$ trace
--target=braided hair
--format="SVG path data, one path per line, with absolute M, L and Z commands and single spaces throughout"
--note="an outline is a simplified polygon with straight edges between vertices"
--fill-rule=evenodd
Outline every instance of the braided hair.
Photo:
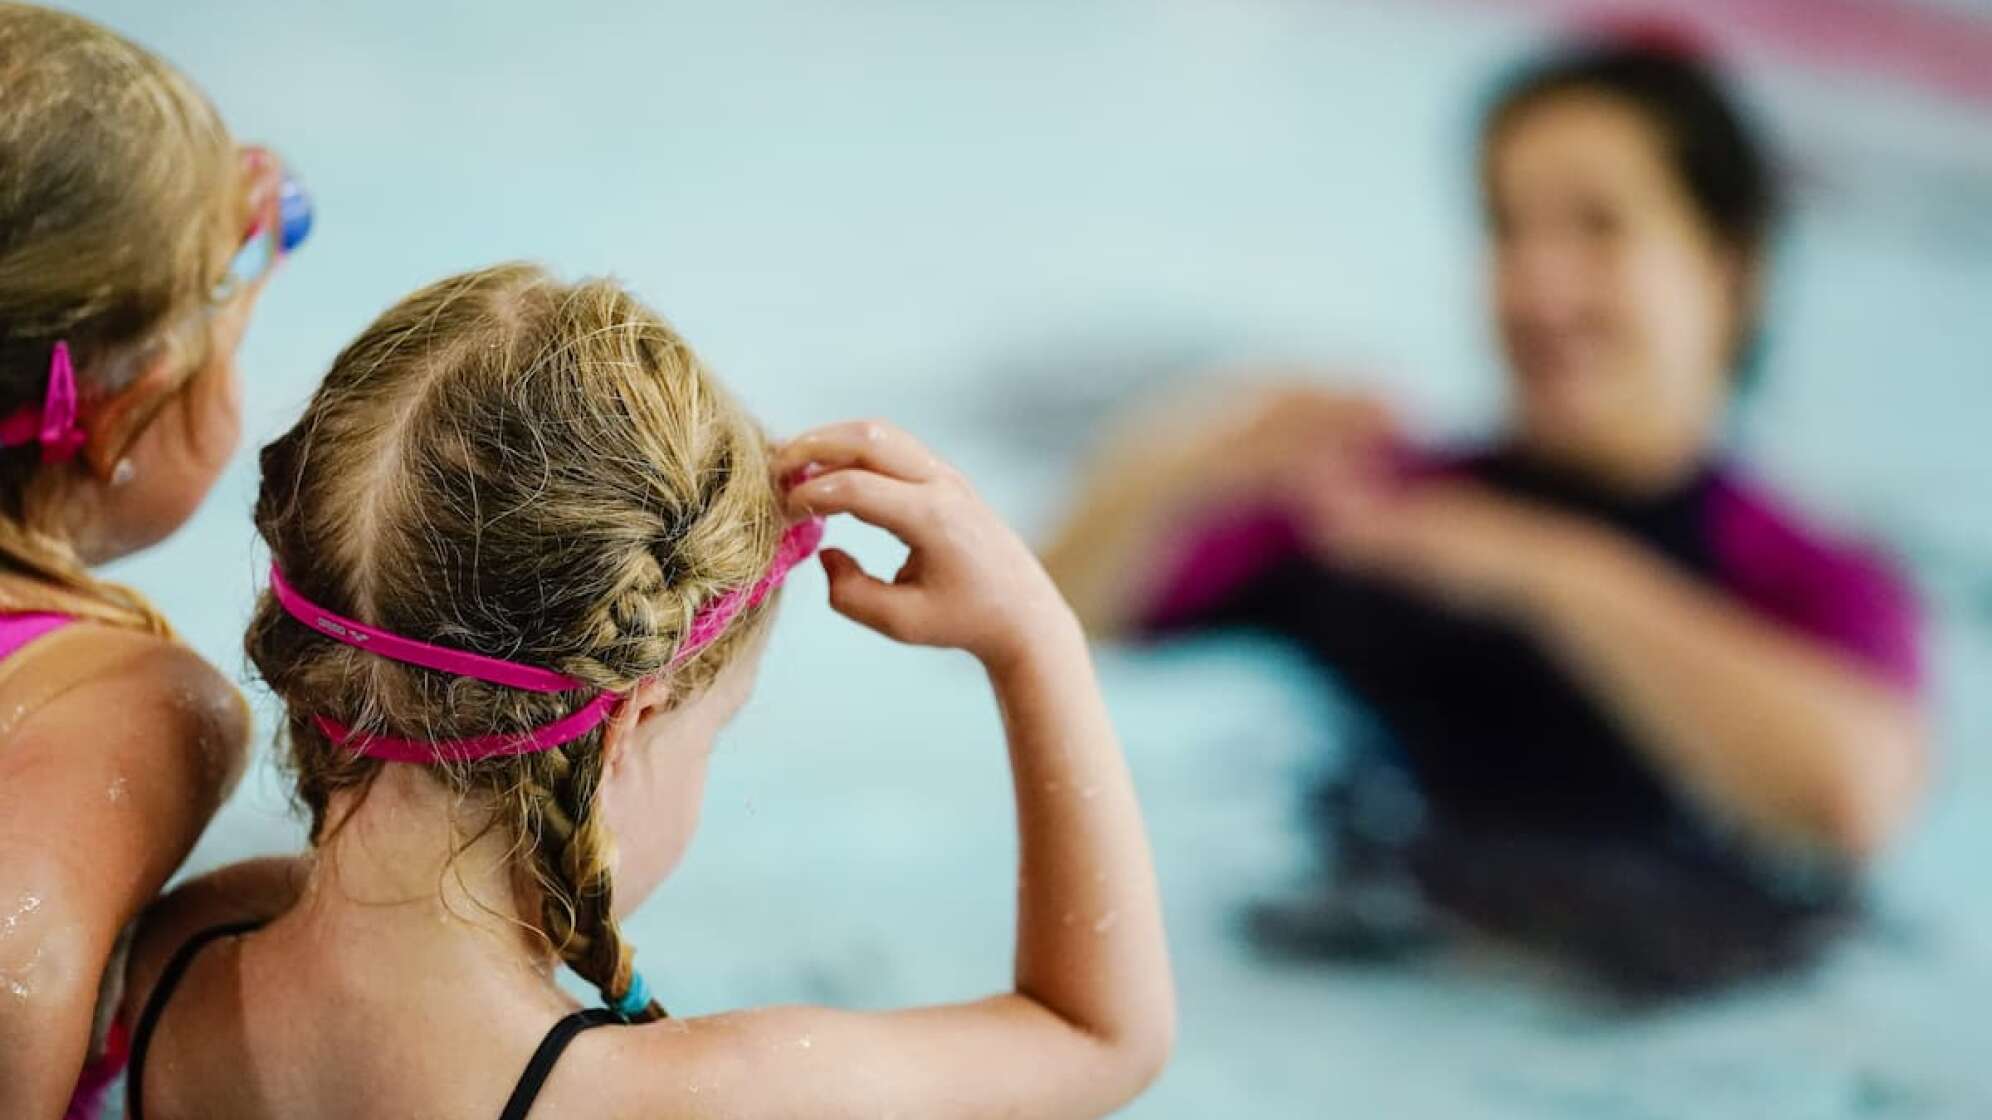
M 717 641 L 670 667 L 701 604 L 758 576 L 772 560 L 784 523 L 761 432 L 668 325 L 611 281 L 562 284 L 534 266 L 510 264 L 447 279 L 408 296 L 343 351 L 296 425 L 264 449 L 255 523 L 288 581 L 313 601 L 404 636 L 557 670 L 598 689 L 621 692 L 669 670 L 677 699 L 699 692 L 756 632 L 769 607 L 748 611 Z M 361 732 L 436 740 L 524 731 L 574 710 L 590 693 L 534 694 L 371 656 L 321 636 L 264 595 L 245 642 L 257 671 L 284 703 L 287 763 L 319 844 L 339 822 L 326 819 L 335 794 L 363 790 L 384 764 L 334 744 L 312 722 L 324 713 Z M 613 914 L 612 840 L 601 816 L 602 728 L 549 751 L 429 766 L 434 779 L 490 808 L 489 825 L 512 833 L 518 895 L 550 949 L 614 1005 L 626 1001 L 635 974 Z

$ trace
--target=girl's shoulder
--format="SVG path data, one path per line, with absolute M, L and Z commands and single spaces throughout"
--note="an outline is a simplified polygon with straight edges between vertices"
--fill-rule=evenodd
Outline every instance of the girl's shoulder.
M 80 619 L 54 629 L 0 663 L 0 709 L 12 713 L 5 730 L 27 732 L 36 727 L 72 727 L 78 722 L 117 720 L 119 724 L 150 728 L 167 733 L 180 732 L 207 746 L 238 754 L 251 729 L 247 704 L 233 682 L 189 648 L 169 638 Z
M 288 910 L 299 896 L 308 869 L 302 857 L 266 857 L 229 865 L 192 879 L 159 898 L 141 916 L 126 968 L 123 1006 L 120 1016 L 128 1025 L 136 1023 L 173 958 L 204 935 L 218 929 L 267 923 Z
M 547 1077 L 538 1098 L 555 1114 L 582 1113 L 612 1115 L 676 1115 L 680 1114 L 845 1116 L 841 1093 L 813 1075 L 848 1049 L 839 1042 L 842 1031 L 863 1021 L 863 1016 L 816 1007 L 766 1007 L 699 1017 L 589 1030 L 575 1038 Z M 885 1053 L 873 1053 L 873 1061 L 890 1065 Z
M 1072 1068 L 1069 1049 L 1047 1043 L 1046 1025 L 1065 1029 L 1028 1001 L 1013 997 L 996 997 L 955 1005 L 871 1012 L 804 1005 L 770 1006 L 695 1018 L 587 1031 L 572 1042 L 570 1055 L 555 1065 L 538 1098 L 549 1114 L 654 1116 L 665 1115 L 809 1116 L 824 1120 L 855 1120 L 883 1115 L 935 1117 L 983 1114 L 969 1105 L 1013 1102 L 1015 1114 L 1032 1114 L 1031 1101 L 1042 1106 L 1045 1089 L 1086 1071 Z M 1038 1069 L 1046 1085 L 1035 1088 L 1017 1079 L 1017 1069 Z

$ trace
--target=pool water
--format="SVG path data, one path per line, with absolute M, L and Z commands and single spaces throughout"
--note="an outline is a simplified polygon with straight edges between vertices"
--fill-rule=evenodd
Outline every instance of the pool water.
M 318 196 L 319 228 L 267 294 L 244 352 L 252 442 L 288 424 L 338 347 L 391 301 L 429 278 L 505 258 L 537 258 L 567 275 L 614 272 L 666 313 L 778 432 L 853 414 L 893 417 L 963 463 L 997 505 L 1034 533 L 1046 526 L 1086 429 L 1106 407 L 1216 359 L 1310 360 L 1382 380 L 1434 429 L 1485 425 L 1497 386 L 1479 302 L 1468 130 L 1484 85 L 1540 28 L 1472 6 L 1247 0 L 657 4 L 361 3 L 316 6 L 120 0 L 82 8 L 167 54 L 211 92 L 239 135 L 275 146 Z M 1235 908 L 1300 867 L 1291 803 L 1297 774 L 1324 753 L 1325 697 L 1277 650 L 1228 642 L 1101 659 L 1156 841 L 1181 989 L 1183 1034 L 1173 1066 L 1130 1117 L 1960 1117 L 1992 1115 L 1983 1009 L 1992 998 L 1992 770 L 1982 746 L 1992 724 L 1992 493 L 1992 241 L 1975 222 L 1992 202 L 1992 124 L 1980 108 L 1776 72 L 1751 85 L 1811 171 L 1776 292 L 1770 377 L 1738 423 L 1746 452 L 1825 516 L 1885 534 L 1906 549 L 1932 599 L 1943 763 L 1930 814 L 1879 875 L 1884 933 L 1844 947 L 1817 976 L 1640 1017 L 1611 1014 L 1496 953 L 1458 954 L 1405 970 L 1270 967 L 1234 938 Z M 1009 794 L 994 707 L 966 657 L 898 648 L 832 616 L 813 568 L 794 581 L 757 697 L 719 748 L 702 832 L 685 867 L 629 926 L 653 984 L 679 1015 L 779 1000 L 875 1006 L 970 997 L 1008 984 L 1013 893 Z M 200 649 L 231 669 L 260 567 L 249 523 L 254 456 L 245 453 L 189 529 L 119 572 L 155 595 Z M 192 869 L 300 844 L 281 780 L 263 759 L 196 853 Z M 883 567 L 895 559 L 888 541 L 841 526 L 832 538 Z

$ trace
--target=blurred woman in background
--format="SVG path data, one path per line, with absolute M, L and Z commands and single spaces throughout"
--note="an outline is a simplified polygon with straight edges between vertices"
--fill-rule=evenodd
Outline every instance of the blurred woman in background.
M 1486 448 L 1457 452 L 1411 446 L 1378 400 L 1315 385 L 1230 386 L 1137 418 L 1107 447 L 1046 554 L 1052 572 L 1095 635 L 1160 637 L 1249 628 L 1290 640 L 1349 689 L 1363 714 L 1347 767 L 1313 799 L 1327 852 L 1327 880 L 1292 899 L 1254 908 L 1252 926 L 1262 945 L 1320 953 L 1397 951 L 1458 922 L 1552 948 L 1632 992 L 1678 992 L 1791 963 L 1851 914 L 1857 870 L 1906 821 L 1925 778 L 1915 603 L 1899 574 L 1874 554 L 1811 529 L 1743 476 L 1720 450 L 1726 416 L 1754 362 L 1776 191 L 1769 159 L 1716 78 L 1693 54 L 1668 45 L 1610 43 L 1551 58 L 1509 81 L 1483 118 L 1479 169 L 1487 219 L 1492 307 L 1508 369 L 1508 425 Z

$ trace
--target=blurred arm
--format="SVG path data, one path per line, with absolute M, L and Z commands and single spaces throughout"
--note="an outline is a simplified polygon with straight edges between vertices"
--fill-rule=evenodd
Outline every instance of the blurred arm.
M 1163 544 L 1176 519 L 1191 512 L 1202 500 L 1203 463 L 1220 451 L 1207 436 L 1188 427 L 1189 411 L 1180 407 L 1172 413 L 1141 416 L 1114 433 L 1089 465 L 1069 511 L 1042 551 L 1042 562 L 1090 636 L 1117 639 L 1136 626 L 1142 605 L 1152 597 L 1153 555 Z
M 1761 615 L 1721 592 L 1691 579 L 1630 541 L 1587 527 L 1568 530 L 1575 535 L 1524 597 L 1524 608 L 1550 645 L 1620 718 L 1655 762 L 1719 812 L 1775 839 L 1823 848 L 1856 860 L 1870 856 L 1899 828 L 1918 797 L 1926 766 L 1925 729 L 1915 698 L 1839 651 Z
M 1071 508 L 1042 551 L 1043 563 L 1091 636 L 1102 638 L 1122 637 L 1139 624 L 1143 610 L 1155 600 L 1163 573 L 1157 557 L 1182 530 L 1184 520 L 1225 502 L 1276 500 L 1283 482 L 1309 458 L 1340 450 L 1356 454 L 1394 437 L 1395 427 L 1387 409 L 1371 397 L 1302 383 L 1209 384 L 1174 397 L 1127 420 L 1114 431 L 1089 466 Z

